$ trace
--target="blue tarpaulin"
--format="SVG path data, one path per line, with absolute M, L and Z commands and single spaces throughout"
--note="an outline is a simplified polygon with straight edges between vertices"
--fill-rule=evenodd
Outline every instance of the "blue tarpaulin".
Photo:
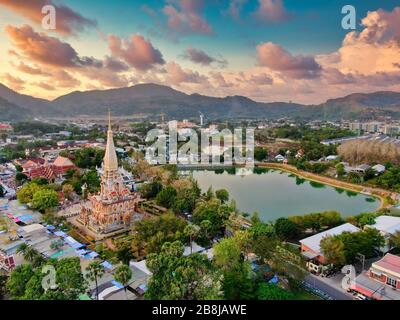
M 275 275 L 272 279 L 268 281 L 268 283 L 273 284 L 277 284 L 279 282 L 279 278 Z
M 91 252 L 86 255 L 93 259 L 97 257 L 98 256 L 100 255 L 96 252 L 92 252 L 94 251 Z
M 122 285 L 118 282 L 114 280 L 112 282 L 113 285 L 120 289 L 123 289 L 125 287 Z
M 57 231 L 53 233 L 55 234 L 55 235 L 59 237 L 63 237 L 63 238 L 67 236 L 65 232 L 61 231 Z
M 107 269 L 111 270 L 113 267 L 113 265 L 107 261 L 105 261 L 102 263 L 100 264 L 105 267 Z
M 55 230 L 55 226 L 51 225 L 49 225 L 48 224 L 47 229 L 51 231 Z
M 22 216 L 18 216 L 18 219 L 23 222 L 25 223 L 31 221 L 33 221 L 33 216 L 31 215 L 20 215 Z
M 71 237 L 70 236 L 66 236 L 68 237 L 65 237 L 65 241 L 73 248 L 75 249 L 79 249 L 85 246 L 85 245 L 80 243 Z

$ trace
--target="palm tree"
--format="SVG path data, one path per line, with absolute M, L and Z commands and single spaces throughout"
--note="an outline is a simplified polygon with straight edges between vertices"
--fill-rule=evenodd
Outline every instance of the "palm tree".
M 94 281 L 96 286 L 96 299 L 99 300 L 98 283 L 98 278 L 100 278 L 104 275 L 105 271 L 105 269 L 103 265 L 98 261 L 93 261 L 95 262 L 91 262 L 86 269 L 87 273 L 85 277 L 89 280 L 92 281 Z
M 211 221 L 209 220 L 204 220 L 200 222 L 200 226 L 201 228 L 204 232 L 204 234 L 207 240 L 210 241 L 210 236 L 209 232 L 211 231 L 212 225 Z
M 17 249 L 16 252 L 22 254 L 23 256 L 28 248 L 28 245 L 26 243 L 22 243 Z
M 30 246 L 28 246 L 23 254 L 25 260 L 30 261 L 28 262 L 33 262 L 40 253 L 37 250 Z
M 119 266 L 115 272 L 114 277 L 116 281 L 123 285 L 125 293 L 126 296 L 126 293 L 127 287 L 132 277 L 132 271 L 128 265 L 122 264 L 124 265 Z
M 193 224 L 189 224 L 185 227 L 184 232 L 184 234 L 190 238 L 190 244 L 191 254 L 193 253 L 193 249 L 192 246 L 193 242 L 193 238 L 197 236 L 199 232 L 199 227 Z

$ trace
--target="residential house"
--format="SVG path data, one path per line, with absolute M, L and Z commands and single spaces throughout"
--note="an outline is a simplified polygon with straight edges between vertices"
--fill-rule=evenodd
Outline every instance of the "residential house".
M 301 252 L 303 256 L 307 259 L 307 265 L 308 269 L 312 272 L 319 273 L 323 272 L 327 263 L 323 253 L 321 249 L 320 244 L 321 240 L 328 236 L 334 236 L 342 234 L 344 232 L 357 232 L 361 230 L 350 223 L 347 223 L 334 228 L 333 228 L 304 239 L 300 240 L 301 248 Z
M 382 259 L 372 264 L 370 269 L 366 272 L 360 274 L 351 285 L 350 288 L 353 291 L 363 295 L 368 298 L 376 300 L 400 300 L 400 257 L 390 254 L 386 254 Z
M 385 239 L 385 243 L 384 247 L 380 248 L 381 251 L 385 253 L 389 251 L 391 248 L 389 242 L 390 236 L 397 232 L 398 231 L 400 231 L 400 217 L 388 216 L 380 216 L 375 219 L 375 224 L 371 225 L 367 225 L 366 228 L 373 228 L 379 230 L 382 235 Z
M 381 174 L 385 172 L 386 170 L 385 166 L 378 164 L 372 167 L 372 168 L 377 174 Z
M 275 157 L 275 160 L 279 162 L 283 162 L 285 159 L 285 157 L 279 154 Z

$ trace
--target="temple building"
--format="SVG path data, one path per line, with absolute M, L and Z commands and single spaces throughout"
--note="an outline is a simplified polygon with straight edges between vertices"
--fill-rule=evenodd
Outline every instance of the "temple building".
M 131 223 L 136 212 L 138 203 L 140 199 L 139 195 L 132 193 L 124 184 L 124 182 L 119 172 L 117 155 L 114 144 L 110 116 L 107 138 L 107 143 L 101 179 L 101 190 L 99 194 L 89 196 L 89 202 L 83 205 L 81 212 L 77 221 L 88 229 L 89 233 L 95 234 L 96 239 L 101 239 L 112 236 L 125 231 L 129 230 Z

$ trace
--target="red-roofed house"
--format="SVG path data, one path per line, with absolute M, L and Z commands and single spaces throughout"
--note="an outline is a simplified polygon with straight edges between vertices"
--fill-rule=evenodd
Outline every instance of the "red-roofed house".
M 37 178 L 44 178 L 48 180 L 53 180 L 62 177 L 68 170 L 72 169 L 76 169 L 76 167 L 70 159 L 64 157 L 58 156 L 55 161 L 51 164 L 47 163 L 45 159 L 41 158 L 30 159 L 24 162 L 19 163 L 22 167 L 24 173 L 32 179 Z
M 45 164 L 46 160 L 44 158 L 36 157 L 38 158 L 20 159 L 15 160 L 15 164 L 18 165 L 20 165 L 23 169 L 24 173 L 32 169 L 32 168 L 36 168 L 41 166 Z
M 52 169 L 57 176 L 65 174 L 68 170 L 75 169 L 76 169 L 76 167 L 72 161 L 66 157 L 58 156 L 52 165 Z
M 4 123 L 0 123 L 0 132 L 8 132 L 13 130 L 13 128 L 10 124 Z
M 386 254 L 382 259 L 372 264 L 368 272 L 360 274 L 355 280 L 354 284 L 351 285 L 351 289 L 369 298 L 380 300 L 400 300 L 400 257 L 390 254 Z

